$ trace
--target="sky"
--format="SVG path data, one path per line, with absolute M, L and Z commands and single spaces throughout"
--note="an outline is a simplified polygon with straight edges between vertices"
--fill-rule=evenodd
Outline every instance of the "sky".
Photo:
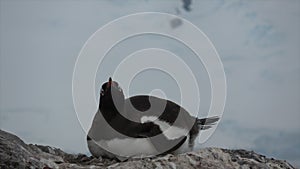
M 203 31 L 214 45 L 219 54 L 224 67 L 227 83 L 227 99 L 224 113 L 216 130 L 210 139 L 205 143 L 197 146 L 197 148 L 209 146 L 216 147 L 253 150 L 271 157 L 287 160 L 296 166 L 300 166 L 300 67 L 300 19 L 300 1 L 292 0 L 243 1 L 235 0 L 230 1 L 214 0 L 193 1 L 189 11 L 184 10 L 181 0 L 127 1 L 118 0 L 84 1 L 38 1 L 34 0 L 20 1 L 0 0 L 0 128 L 16 134 L 28 143 L 44 144 L 58 147 L 68 152 L 88 154 L 85 138 L 85 133 L 81 126 L 74 109 L 72 95 L 72 77 L 76 60 L 83 46 L 90 36 L 100 28 L 109 22 L 122 16 L 139 12 L 162 12 L 177 15 L 186 19 L 191 22 Z M 199 62 L 192 59 L 193 53 L 176 41 L 163 37 L 152 35 L 145 35 L 129 39 L 119 44 L 109 52 L 98 70 L 95 83 L 96 95 L 102 83 L 106 81 L 120 61 L 132 52 L 147 47 L 159 47 L 170 51 L 181 57 L 197 75 L 200 86 L 201 100 L 200 110 L 203 117 L 209 108 L 210 94 L 210 86 L 208 77 L 203 66 Z M 177 82 L 165 73 L 153 70 L 148 70 L 138 74 L 132 82 L 128 96 L 143 93 L 150 93 L 153 89 L 160 88 L 170 100 L 178 101 L 179 95 Z

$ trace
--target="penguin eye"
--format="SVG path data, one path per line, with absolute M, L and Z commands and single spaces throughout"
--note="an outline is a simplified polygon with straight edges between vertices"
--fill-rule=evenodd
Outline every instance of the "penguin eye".
M 104 94 L 104 90 L 102 88 L 100 92 L 101 96 L 105 95 Z

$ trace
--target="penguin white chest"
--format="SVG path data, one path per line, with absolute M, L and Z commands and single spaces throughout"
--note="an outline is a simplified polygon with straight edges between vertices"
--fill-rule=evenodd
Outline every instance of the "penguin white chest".
M 124 139 L 119 138 L 115 138 L 111 140 L 104 140 L 96 141 L 96 142 L 91 140 L 88 144 L 89 144 L 89 148 L 93 155 L 100 156 L 105 156 L 112 157 L 116 155 L 122 157 L 141 157 L 150 156 L 158 153 L 156 149 L 153 146 L 149 139 L 145 138 L 122 138 Z

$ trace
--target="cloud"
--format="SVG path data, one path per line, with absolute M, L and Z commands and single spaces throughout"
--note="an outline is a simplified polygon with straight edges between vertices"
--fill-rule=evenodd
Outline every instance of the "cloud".
M 182 0 L 183 2 L 183 8 L 187 11 L 191 11 L 191 7 L 190 7 L 192 3 L 192 0 Z
M 253 149 L 258 152 L 260 152 L 276 157 L 286 159 L 293 161 L 299 161 L 300 159 L 300 149 L 299 151 L 300 143 L 300 133 L 295 131 L 295 132 L 272 131 L 260 136 L 254 140 L 254 147 Z M 298 165 L 300 164 L 299 162 Z
M 260 48 L 264 48 L 273 47 L 276 45 L 282 44 L 284 41 L 284 33 L 280 32 L 274 28 L 275 27 L 268 23 L 262 23 L 264 24 L 259 24 L 254 26 L 250 31 L 249 35 L 250 39 L 245 42 L 246 45 L 255 45 Z

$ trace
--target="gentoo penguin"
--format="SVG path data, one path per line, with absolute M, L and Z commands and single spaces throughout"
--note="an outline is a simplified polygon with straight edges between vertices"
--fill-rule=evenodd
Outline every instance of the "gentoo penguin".
M 88 147 L 92 155 L 96 157 L 100 156 L 110 158 L 115 158 L 121 160 L 121 161 L 128 158 L 151 156 L 169 153 L 176 153 L 186 143 L 189 148 L 192 149 L 194 145 L 194 139 L 198 136 L 199 130 L 203 130 L 211 128 L 219 119 L 218 117 L 212 117 L 199 119 L 190 115 L 184 108 L 171 101 L 152 96 L 140 95 L 131 97 L 126 99 L 121 88 L 117 82 L 109 78 L 109 81 L 103 84 L 100 93 L 100 98 L 98 111 L 96 113 L 87 136 L 87 141 Z

